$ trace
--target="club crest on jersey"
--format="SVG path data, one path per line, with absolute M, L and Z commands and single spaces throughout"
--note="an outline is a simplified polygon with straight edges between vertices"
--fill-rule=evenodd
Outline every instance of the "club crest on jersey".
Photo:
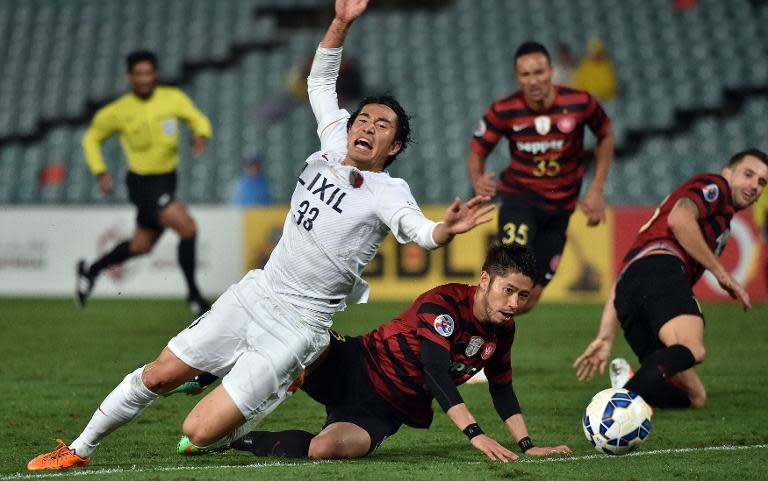
M 481 119 L 478 124 L 473 134 L 476 137 L 482 137 L 485 133 L 487 129 L 487 127 L 485 121 Z
M 350 183 L 353 188 L 360 188 L 363 184 L 364 178 L 361 172 L 355 169 L 351 169 L 349 177 Z
M 550 116 L 542 115 L 535 118 L 534 123 L 536 131 L 541 135 L 546 135 L 550 132 L 551 126 L 551 121 Z
M 481 357 L 484 361 L 485 360 L 489 359 L 493 354 L 495 350 L 496 346 L 494 342 L 488 342 L 488 344 L 487 342 L 482 350 Z
M 476 336 L 472 336 L 465 350 L 465 354 L 467 357 L 471 357 L 478 353 L 480 349 L 484 342 L 483 338 Z
M 454 321 L 451 316 L 446 314 L 442 314 L 435 318 L 434 323 L 434 327 L 437 333 L 444 337 L 449 337 L 453 333 L 454 329 Z
M 557 126 L 559 130 L 563 133 L 569 133 L 574 130 L 575 126 L 576 126 L 576 122 L 574 117 L 570 115 L 566 115 L 562 117 L 557 121 Z
M 716 201 L 719 196 L 719 187 L 715 184 L 710 184 L 702 189 L 703 195 L 706 201 L 710 203 Z

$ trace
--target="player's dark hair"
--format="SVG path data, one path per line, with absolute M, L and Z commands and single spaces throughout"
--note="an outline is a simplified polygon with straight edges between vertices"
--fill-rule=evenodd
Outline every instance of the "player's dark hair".
M 517 244 L 503 245 L 495 241 L 489 248 L 482 269 L 490 275 L 492 283 L 495 276 L 504 276 L 511 272 L 523 274 L 534 281 L 537 279 L 536 264 L 535 256 L 529 247 Z
M 739 152 L 733 155 L 730 159 L 727 165 L 729 167 L 734 167 L 741 162 L 744 158 L 748 156 L 752 156 L 757 158 L 767 165 L 768 165 L 768 154 L 756 148 L 750 148 Z
M 386 106 L 393 110 L 397 117 L 397 123 L 395 135 L 395 142 L 399 142 L 401 146 L 400 150 L 393 155 L 389 156 L 383 168 L 388 167 L 395 159 L 395 158 L 407 148 L 408 143 L 412 142 L 410 135 L 411 131 L 409 122 L 410 117 L 399 102 L 393 97 L 389 95 L 381 95 L 377 96 L 369 96 L 362 99 L 354 113 L 349 117 L 346 130 L 350 129 L 359 114 L 364 107 L 369 104 L 381 104 Z
M 533 41 L 526 41 L 518 47 L 515 53 L 514 60 L 516 61 L 519 57 L 530 54 L 536 53 L 540 53 L 544 54 L 547 60 L 551 65 L 551 57 L 547 49 L 541 44 L 537 42 Z
M 135 65 L 142 62 L 150 62 L 156 71 L 158 67 L 158 61 L 157 57 L 155 53 L 149 50 L 139 50 L 130 52 L 127 56 L 126 59 L 127 72 L 130 73 Z

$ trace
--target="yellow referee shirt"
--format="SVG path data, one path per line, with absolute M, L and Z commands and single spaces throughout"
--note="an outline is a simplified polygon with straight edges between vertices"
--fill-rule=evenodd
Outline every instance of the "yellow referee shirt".
M 768 189 L 766 189 L 753 207 L 753 213 L 755 222 L 758 227 L 765 229 L 768 227 Z
M 101 151 L 101 142 L 117 132 L 131 172 L 142 175 L 171 173 L 179 161 L 178 148 L 178 119 L 184 120 L 196 136 L 211 137 L 212 131 L 209 119 L 198 110 L 187 96 L 179 88 L 167 86 L 157 86 L 149 99 L 142 99 L 131 92 L 106 105 L 96 113 L 90 126 L 83 139 L 83 145 L 88 166 L 95 176 L 107 171 Z

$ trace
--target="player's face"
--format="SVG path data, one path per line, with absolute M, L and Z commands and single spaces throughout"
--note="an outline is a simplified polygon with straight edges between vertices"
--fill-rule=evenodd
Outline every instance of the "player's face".
M 503 276 L 495 276 L 492 281 L 488 272 L 482 272 L 475 301 L 474 312 L 476 318 L 482 323 L 497 324 L 503 324 L 509 322 L 513 317 L 526 303 L 533 287 L 533 280 L 526 275 L 516 272 L 510 272 Z
M 552 79 L 553 71 L 549 61 L 543 53 L 538 52 L 520 56 L 516 61 L 515 72 L 517 81 L 522 91 L 526 101 L 530 104 L 535 104 L 545 102 L 549 97 L 552 91 Z
M 131 86 L 136 95 L 143 98 L 147 98 L 153 94 L 157 79 L 156 72 L 151 62 L 147 61 L 143 61 L 135 64 L 132 68 L 128 75 Z
M 363 107 L 351 126 L 348 133 L 347 158 L 345 163 L 352 165 L 361 170 L 374 171 L 381 171 L 389 156 L 396 154 L 400 149 L 400 143 L 395 141 L 397 125 L 397 114 L 390 108 L 381 104 L 368 104 Z
M 750 155 L 746 155 L 741 161 L 731 168 L 727 166 L 722 173 L 728 182 L 731 188 L 734 207 L 739 210 L 749 207 L 759 198 L 768 181 L 768 166 L 759 159 Z

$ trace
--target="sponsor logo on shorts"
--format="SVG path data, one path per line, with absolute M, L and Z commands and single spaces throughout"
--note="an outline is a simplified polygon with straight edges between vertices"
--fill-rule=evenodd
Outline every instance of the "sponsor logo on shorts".
M 164 193 L 158 198 L 157 203 L 158 207 L 164 207 L 171 202 L 171 198 L 170 194 L 166 193 Z
M 715 184 L 710 184 L 702 189 L 703 195 L 706 201 L 711 203 L 718 199 L 719 195 L 719 187 Z
M 468 345 L 465 350 L 465 354 L 467 357 L 471 357 L 478 353 L 484 341 L 481 337 L 477 336 L 473 336 L 470 340 Z
M 493 354 L 496 346 L 494 342 L 490 342 L 486 343 L 482 351 L 481 356 L 482 359 L 485 360 L 489 359 Z
M 454 329 L 454 322 L 451 316 L 446 314 L 442 314 L 434 320 L 434 327 L 437 333 L 444 337 L 449 337 L 453 333 Z

